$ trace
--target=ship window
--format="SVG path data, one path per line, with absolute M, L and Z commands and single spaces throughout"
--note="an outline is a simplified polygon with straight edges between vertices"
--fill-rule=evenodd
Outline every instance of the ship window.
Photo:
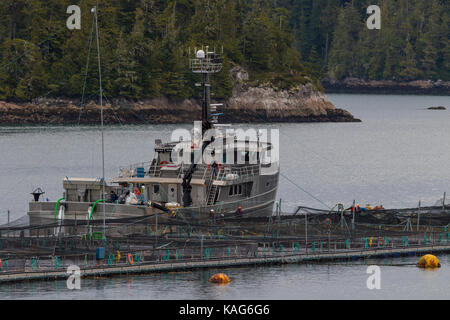
M 237 195 L 241 195 L 242 194 L 243 186 L 241 185 L 233 185 L 235 186 L 230 186 L 229 192 L 229 196 Z
M 154 186 L 153 184 L 153 192 L 154 194 L 158 194 L 160 189 L 160 185 L 159 184 L 155 184 Z

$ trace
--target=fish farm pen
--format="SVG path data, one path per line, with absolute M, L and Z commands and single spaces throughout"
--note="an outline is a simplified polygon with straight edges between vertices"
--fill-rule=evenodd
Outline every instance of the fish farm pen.
M 315 262 L 332 260 L 395 256 L 450 251 L 450 236 L 447 225 L 449 221 L 447 207 L 439 209 L 433 208 L 424 209 L 420 213 L 408 211 L 382 212 L 357 215 L 339 210 L 330 212 L 309 208 L 299 208 L 295 214 L 286 215 L 281 213 L 271 217 L 252 217 L 211 218 L 203 220 L 188 220 L 183 217 L 161 213 L 138 218 L 118 219 L 102 220 L 65 220 L 46 225 L 7 227 L 0 228 L 0 282 L 67 278 L 67 266 L 75 265 L 81 268 L 81 276 L 104 276 L 118 274 L 158 272 L 170 270 L 185 270 L 210 267 L 226 267 L 258 264 Z

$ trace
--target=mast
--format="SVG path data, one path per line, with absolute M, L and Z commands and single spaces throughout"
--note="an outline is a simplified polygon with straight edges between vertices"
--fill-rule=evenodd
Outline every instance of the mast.
M 103 102 L 102 83 L 101 66 L 101 62 L 99 44 L 98 20 L 97 10 L 98 4 L 97 0 L 97 6 L 92 9 L 94 13 L 95 17 L 96 29 L 96 39 L 97 45 L 98 61 L 99 83 L 99 91 L 101 111 L 101 127 L 102 161 L 102 198 L 106 197 L 105 196 L 105 169 L 104 146 L 104 125 Z M 105 201 L 103 201 L 103 238 L 106 238 L 105 232 L 106 228 L 106 208 Z
M 203 87 L 202 112 L 202 138 L 204 137 L 207 131 L 213 127 L 213 123 L 217 123 L 217 115 L 211 115 L 211 109 L 210 74 L 217 73 L 222 70 L 222 58 L 214 51 L 210 52 L 208 46 L 206 46 L 206 52 L 202 50 L 194 50 L 195 58 L 190 60 L 190 68 L 193 73 L 198 73 L 202 74 L 202 83 L 195 85 Z M 191 192 L 192 188 L 191 184 L 191 180 L 197 166 L 197 162 L 195 158 L 193 162 L 183 178 L 182 186 L 183 188 L 183 203 L 184 207 L 188 207 L 192 205 L 192 201 Z M 203 156 L 203 153 L 206 148 L 212 141 L 203 141 L 202 144 L 200 156 Z
M 206 45 L 206 52 L 202 50 L 195 50 L 195 58 L 190 60 L 190 67 L 193 73 L 201 73 L 203 77 L 202 78 L 202 83 L 195 85 L 203 87 L 202 112 L 202 128 L 203 136 L 206 132 L 206 131 L 212 128 L 212 123 L 216 122 L 216 116 L 211 114 L 211 93 L 210 74 L 219 73 L 222 69 L 222 59 L 219 54 L 217 54 L 215 50 L 213 51 L 209 51 L 209 47 Z

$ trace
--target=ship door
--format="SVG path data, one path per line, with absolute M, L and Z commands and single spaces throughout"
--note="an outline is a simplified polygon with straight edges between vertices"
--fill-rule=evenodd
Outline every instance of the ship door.
M 161 201 L 161 185 L 159 184 L 153 184 L 151 194 L 151 201 Z
M 175 184 L 169 184 L 168 187 L 168 202 L 178 202 L 177 191 L 177 185 Z

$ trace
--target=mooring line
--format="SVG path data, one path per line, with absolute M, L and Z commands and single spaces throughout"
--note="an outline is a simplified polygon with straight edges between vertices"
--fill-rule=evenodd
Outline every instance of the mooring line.
M 417 266 L 417 263 L 413 263 L 395 264 L 381 264 L 377 263 L 369 264 L 361 264 L 363 263 L 357 264 L 359 263 L 348 264 L 344 262 L 340 263 L 327 263 L 326 265 L 346 266 L 367 266 L 369 265 L 384 266 L 403 267 L 408 266 Z
M 321 200 L 316 197 L 306 190 L 301 187 L 286 176 L 281 172 L 280 171 L 280 175 L 291 183 L 302 191 L 307 194 L 314 199 L 319 202 L 323 205 L 328 209 L 331 210 L 331 207 L 326 204 Z

